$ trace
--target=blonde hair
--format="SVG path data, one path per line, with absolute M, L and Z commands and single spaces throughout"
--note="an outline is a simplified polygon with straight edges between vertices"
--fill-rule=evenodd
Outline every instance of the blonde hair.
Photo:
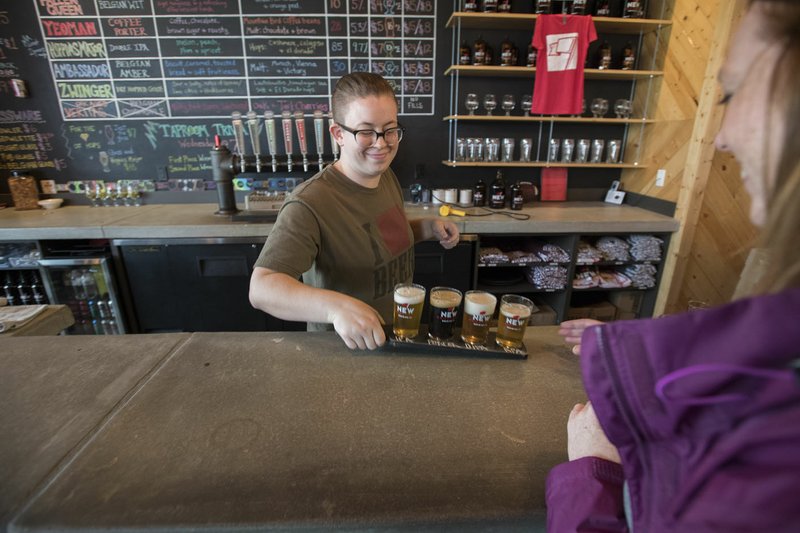
M 796 0 L 753 0 L 752 4 L 763 8 L 768 21 L 764 33 L 765 37 L 783 43 L 783 52 L 771 80 L 771 104 L 777 108 L 786 121 L 784 138 L 778 140 L 782 145 L 778 162 L 775 183 L 767 189 L 767 219 L 761 231 L 759 246 L 766 248 L 770 256 L 770 266 L 757 291 L 763 293 L 777 292 L 792 287 L 800 286 L 800 204 L 800 90 L 800 3 Z
M 384 78 L 377 74 L 362 72 L 348 74 L 340 78 L 335 85 L 332 95 L 332 109 L 333 117 L 335 122 L 341 124 L 345 114 L 347 106 L 354 100 L 360 98 L 365 98 L 371 96 L 379 96 L 388 95 L 395 99 L 395 93 L 393 88 Z

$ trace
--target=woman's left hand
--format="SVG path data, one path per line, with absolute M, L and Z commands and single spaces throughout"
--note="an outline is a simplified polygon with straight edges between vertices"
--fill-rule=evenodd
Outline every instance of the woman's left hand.
M 568 433 L 568 456 L 570 461 L 586 457 L 596 457 L 617 463 L 621 463 L 619 452 L 607 438 L 601 426 L 591 403 L 576 404 L 570 413 L 567 427 Z

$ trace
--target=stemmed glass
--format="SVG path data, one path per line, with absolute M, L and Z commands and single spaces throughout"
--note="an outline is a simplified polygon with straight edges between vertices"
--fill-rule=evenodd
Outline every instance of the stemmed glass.
M 487 116 L 491 116 L 493 111 L 497 106 L 497 101 L 495 95 L 491 93 L 484 95 L 483 104 L 484 109 L 487 111 Z
M 529 116 L 531 111 L 532 103 L 532 95 L 528 93 L 521 96 L 521 107 L 524 113 L 524 116 Z
M 91 182 L 85 182 L 84 187 L 84 193 L 87 198 L 91 201 L 91 207 L 99 207 L 99 198 L 98 196 L 99 190 L 97 186 Z
M 465 106 L 468 111 L 468 115 L 474 115 L 474 111 L 479 108 L 479 102 L 477 94 L 473 93 L 467 93 L 465 101 Z
M 132 205 L 137 207 L 142 205 L 140 192 L 138 184 L 133 182 L 129 182 L 127 186 L 127 196 Z
M 624 99 L 619 99 L 615 101 L 614 108 L 615 113 L 617 118 L 630 118 L 632 109 L 630 100 Z
M 608 100 L 601 98 L 595 98 L 592 102 L 590 108 L 594 118 L 600 118 L 605 116 L 608 110 Z
M 509 116 L 516 106 L 516 104 L 514 96 L 510 94 L 505 94 L 502 98 L 501 104 L 501 108 L 505 111 L 505 115 Z
M 114 184 L 110 183 L 106 187 L 106 192 L 104 200 L 108 205 L 115 207 L 119 207 L 118 201 L 117 190 Z

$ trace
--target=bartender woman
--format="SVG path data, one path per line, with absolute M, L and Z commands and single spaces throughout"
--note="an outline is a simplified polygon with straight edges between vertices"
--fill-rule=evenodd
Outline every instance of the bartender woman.
M 436 238 L 445 249 L 453 248 L 459 241 L 459 233 L 454 223 L 434 217 L 408 220 L 404 211 L 402 192 L 398 179 L 390 167 L 405 132 L 398 121 L 398 107 L 393 88 L 382 76 L 369 73 L 351 73 L 337 81 L 332 97 L 333 124 L 329 130 L 340 147 L 340 159 L 297 187 L 285 202 L 261 252 L 251 278 L 249 296 L 252 306 L 281 319 L 308 322 L 308 330 L 335 330 L 350 349 L 376 349 L 386 341 L 382 326 L 392 315 L 394 284 L 412 281 L 414 267 L 414 242 Z M 302 274 L 304 284 L 297 280 Z

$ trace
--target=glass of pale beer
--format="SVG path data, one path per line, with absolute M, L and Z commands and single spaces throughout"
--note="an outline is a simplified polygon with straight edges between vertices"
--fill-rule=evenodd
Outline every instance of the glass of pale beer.
M 462 297 L 462 293 L 458 290 L 454 288 L 444 287 L 435 287 L 431 289 L 429 296 L 430 310 L 430 319 L 428 336 L 433 339 L 438 340 L 446 340 L 452 337 L 453 331 Z
M 466 343 L 471 344 L 485 344 L 488 337 L 490 321 L 494 313 L 497 300 L 495 296 L 488 292 L 476 290 L 472 290 L 467 292 L 464 297 L 464 306 L 461 335 L 462 340 Z
M 529 299 L 521 296 L 510 294 L 506 294 L 501 297 L 496 338 L 497 344 L 503 347 L 510 348 L 519 348 L 522 344 L 523 337 L 531 314 L 536 305 Z
M 419 334 L 419 329 L 426 293 L 426 289 L 421 285 L 410 283 L 402 283 L 395 286 L 394 292 L 393 332 L 397 337 L 414 338 Z

